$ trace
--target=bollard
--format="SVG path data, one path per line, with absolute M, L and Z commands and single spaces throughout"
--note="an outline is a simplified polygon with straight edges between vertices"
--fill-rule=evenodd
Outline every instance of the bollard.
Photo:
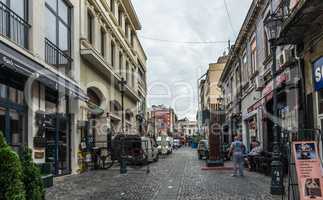
M 120 174 L 126 174 L 127 172 L 127 163 L 126 159 L 123 158 L 125 157 L 122 157 L 120 165 Z
M 120 174 L 126 174 L 127 172 L 127 162 L 125 158 L 126 158 L 125 147 L 125 142 L 123 137 L 122 142 L 122 152 L 120 166 Z

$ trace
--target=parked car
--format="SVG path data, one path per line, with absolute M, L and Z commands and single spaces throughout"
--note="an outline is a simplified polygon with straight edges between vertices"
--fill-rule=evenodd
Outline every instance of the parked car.
M 120 162 L 122 158 L 123 154 L 125 154 L 128 163 L 133 165 L 137 165 L 146 163 L 147 162 L 146 158 L 145 153 L 142 147 L 142 141 L 140 136 L 136 135 L 118 135 L 113 139 L 112 144 L 112 160 L 116 160 Z
M 157 144 L 153 138 L 145 137 L 141 137 L 142 144 L 142 148 L 144 152 L 148 162 L 157 162 L 159 159 L 158 145 Z
M 181 147 L 181 143 L 180 139 L 174 139 L 173 146 L 176 150 L 177 149 Z
M 173 150 L 172 147 L 173 143 L 173 139 L 165 135 L 157 137 L 158 150 L 160 154 L 164 155 L 171 154 Z
M 209 149 L 208 140 L 200 140 L 198 144 L 197 150 L 198 154 L 198 157 L 200 160 L 204 158 L 207 159 L 208 159 L 209 155 Z

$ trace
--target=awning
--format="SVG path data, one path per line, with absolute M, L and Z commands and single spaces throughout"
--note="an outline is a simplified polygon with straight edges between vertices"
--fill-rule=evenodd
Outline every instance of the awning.
M 47 68 L 23 54 L 10 47 L 4 43 L 0 42 L 0 68 L 6 68 L 23 75 L 28 78 L 33 76 L 33 79 L 38 81 L 50 88 L 57 90 L 61 87 L 67 89 L 70 93 L 72 95 L 83 100 L 88 100 L 87 96 L 77 83 L 71 79 L 56 71 Z
M 88 107 L 89 108 L 92 115 L 100 115 L 104 114 L 104 109 L 103 109 L 97 105 L 89 101 L 85 102 L 87 103 Z

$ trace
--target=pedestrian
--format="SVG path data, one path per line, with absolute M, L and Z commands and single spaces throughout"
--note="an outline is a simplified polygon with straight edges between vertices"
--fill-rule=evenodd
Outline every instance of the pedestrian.
M 243 171 L 244 159 L 244 155 L 245 147 L 241 140 L 241 137 L 237 136 L 234 137 L 234 142 L 232 142 L 229 152 L 229 157 L 232 153 L 234 165 L 234 173 L 231 175 L 234 177 L 238 175 L 237 173 L 239 170 L 239 174 L 242 178 L 244 175 Z

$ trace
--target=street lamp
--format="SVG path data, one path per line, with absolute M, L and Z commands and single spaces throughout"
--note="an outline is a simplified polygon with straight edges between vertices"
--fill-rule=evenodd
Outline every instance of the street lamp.
M 272 14 L 267 17 L 264 22 L 265 28 L 269 42 L 270 42 L 272 58 L 272 64 L 271 68 L 272 72 L 273 88 L 273 120 L 274 124 L 273 131 L 274 140 L 273 145 L 273 160 L 271 164 L 272 169 L 271 174 L 272 174 L 271 185 L 271 194 L 276 195 L 281 195 L 284 193 L 283 178 L 283 170 L 282 163 L 280 157 L 280 151 L 279 136 L 278 131 L 279 133 L 278 120 L 277 95 L 276 88 L 276 79 L 277 75 L 276 70 L 277 65 L 276 64 L 276 52 L 278 44 L 278 41 L 280 34 L 282 26 L 282 18 L 276 15 L 277 14 Z
M 122 108 L 121 107 L 122 111 L 122 132 L 124 135 L 124 99 L 125 87 L 127 83 L 127 81 L 122 77 L 120 81 L 119 82 L 120 89 L 121 95 L 121 106 Z

